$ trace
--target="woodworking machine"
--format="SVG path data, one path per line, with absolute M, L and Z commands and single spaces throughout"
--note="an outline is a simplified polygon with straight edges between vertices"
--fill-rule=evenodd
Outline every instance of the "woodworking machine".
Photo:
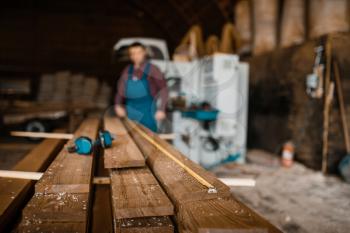
M 120 40 L 114 47 L 115 52 L 125 50 L 130 43 L 137 41 L 144 44 L 149 52 L 151 62 L 159 67 L 164 74 L 168 82 L 170 100 L 179 99 L 184 100 L 184 106 L 180 108 L 169 107 L 172 109 L 171 118 L 172 131 L 175 133 L 174 146 L 191 159 L 205 167 L 209 168 L 227 161 L 231 161 L 244 162 L 246 147 L 248 103 L 248 73 L 249 67 L 247 63 L 240 62 L 238 55 L 226 54 L 217 54 L 188 62 L 170 61 L 169 56 L 165 41 L 156 39 L 142 38 L 126 38 Z M 205 121 L 188 116 L 188 109 L 193 105 L 199 105 L 202 103 L 208 103 L 217 113 L 216 120 L 212 121 Z

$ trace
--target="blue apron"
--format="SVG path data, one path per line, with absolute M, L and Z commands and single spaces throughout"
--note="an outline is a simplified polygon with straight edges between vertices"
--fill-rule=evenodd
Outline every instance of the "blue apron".
M 128 78 L 126 82 L 125 88 L 126 92 L 125 91 L 126 99 L 126 110 L 128 118 L 136 121 L 142 124 L 151 130 L 155 132 L 157 131 L 157 124 L 154 116 L 156 112 L 156 103 L 150 92 L 149 83 L 147 78 L 149 73 L 150 67 L 150 63 L 147 63 L 142 76 L 140 80 L 136 77 L 133 77 L 133 72 L 134 68 L 131 64 L 128 71 Z

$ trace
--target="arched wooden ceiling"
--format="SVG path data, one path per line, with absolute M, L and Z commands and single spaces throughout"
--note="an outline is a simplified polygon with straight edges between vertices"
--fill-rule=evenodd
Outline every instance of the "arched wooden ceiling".
M 114 71 L 111 61 L 111 50 L 113 46 L 120 38 L 135 36 L 154 37 L 166 39 L 171 50 L 176 46 L 191 25 L 196 24 L 203 25 L 204 35 L 220 33 L 222 25 L 232 17 L 232 0 L 108 0 L 17 0 L 1 2 L 0 15 L 0 71 L 24 71 L 41 73 L 61 69 L 68 69 L 93 73 L 99 75 L 111 75 Z

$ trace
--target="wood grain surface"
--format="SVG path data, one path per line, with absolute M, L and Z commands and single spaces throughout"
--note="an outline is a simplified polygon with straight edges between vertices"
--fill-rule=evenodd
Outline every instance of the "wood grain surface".
M 166 216 L 174 214 L 174 207 L 148 168 L 134 168 L 130 169 L 119 169 L 111 172 L 111 177 L 112 199 L 115 219 L 119 219 L 156 216 Z
M 93 156 L 91 155 L 80 155 L 76 153 L 69 153 L 66 148 L 63 148 L 57 157 L 51 164 L 40 180 L 39 180 L 35 186 L 35 191 L 38 193 L 57 193 L 61 192 L 76 193 L 85 193 L 89 192 L 91 179 Z M 96 138 L 97 132 L 99 125 L 99 120 L 96 118 L 86 118 L 74 134 L 74 139 L 68 141 L 67 146 L 73 145 L 75 139 L 81 136 L 85 136 L 88 137 L 94 141 Z
M 86 232 L 89 221 L 90 203 L 91 195 L 90 190 L 93 171 L 93 157 L 96 151 L 89 155 L 80 155 L 73 153 L 67 153 L 67 149 L 63 148 L 57 157 L 49 167 L 37 184 L 35 188 L 35 194 L 24 209 L 22 218 L 18 228 L 18 232 Z M 98 118 L 89 118 L 83 121 L 83 122 L 75 133 L 75 138 L 81 136 L 86 136 L 95 141 L 99 124 Z M 68 144 L 74 143 L 71 139 Z
M 126 125 L 130 133 L 141 150 L 145 155 L 147 163 L 154 174 L 160 182 L 165 191 L 174 204 L 190 201 L 210 199 L 221 197 L 226 197 L 230 196 L 230 188 L 217 179 L 215 176 L 197 164 L 193 162 L 183 155 L 167 142 L 161 139 L 155 134 L 151 132 L 147 129 L 130 121 L 126 121 Z M 178 159 L 210 183 L 217 189 L 217 193 L 208 193 L 208 188 L 204 186 L 172 160 L 166 156 L 154 146 L 136 132 L 132 127 L 139 127 L 159 144 L 170 152 Z
M 0 178 L 0 233 L 5 227 L 14 217 L 14 216 L 20 212 L 20 210 L 26 199 L 31 192 L 35 182 L 30 180 L 20 179 Z M 23 171 L 27 171 L 36 172 L 43 171 L 57 154 L 63 144 L 63 140 L 51 139 L 46 139 L 39 144 L 35 147 L 21 160 L 13 167 L 13 170 Z M 55 132 L 63 132 L 61 130 Z
M 161 217 L 149 217 L 143 218 L 123 219 L 115 221 L 115 233 L 173 233 L 174 231 L 174 226 L 171 220 L 168 216 L 165 216 Z
M 231 197 L 229 198 L 190 202 L 184 204 L 180 206 L 177 215 L 178 224 L 180 232 L 196 232 L 215 233 L 219 232 L 232 233 L 281 233 L 277 228 L 257 214 L 240 202 Z
M 142 154 L 135 143 L 131 138 L 124 126 L 118 118 L 114 117 L 105 117 L 104 120 L 104 128 L 117 137 L 113 140 L 112 147 L 104 149 L 104 160 L 105 168 L 118 168 L 137 167 L 141 167 L 145 166 L 145 160 Z
M 221 232 L 228 233 L 244 233 L 281 232 L 275 227 L 246 206 L 236 200 L 231 194 L 228 187 L 217 179 L 215 176 L 188 159 L 169 144 L 145 128 L 128 120 L 124 122 L 133 138 L 147 158 L 147 163 L 165 191 L 175 205 L 177 226 L 180 233 L 186 233 L 217 233 Z M 153 145 L 142 137 L 134 127 L 138 127 L 148 134 L 160 145 L 165 148 L 190 168 L 209 182 L 214 185 L 218 192 L 214 194 L 208 193 L 208 189 L 196 180 L 168 157 L 167 157 Z

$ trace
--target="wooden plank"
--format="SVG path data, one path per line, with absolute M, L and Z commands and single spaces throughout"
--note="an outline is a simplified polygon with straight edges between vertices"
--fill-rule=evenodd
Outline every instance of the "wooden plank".
M 39 180 L 43 174 L 44 173 L 38 172 L 34 172 L 22 171 L 4 170 L 0 170 L 0 177 L 7 178 L 21 179 L 34 180 Z
M 18 228 L 18 232 L 28 233 L 30 232 L 51 233 L 69 233 L 86 232 L 86 228 L 85 223 L 80 222 L 78 223 L 65 223 L 63 224 L 59 222 L 58 223 L 34 221 L 30 220 L 27 220 L 27 225 L 22 225 Z
M 104 150 L 104 160 L 105 168 L 118 168 L 137 167 L 141 167 L 145 166 L 145 160 L 142 154 L 135 143 L 131 138 L 124 126 L 118 118 L 113 117 L 106 117 L 104 120 L 104 125 L 106 130 L 108 130 L 111 134 L 116 135 L 116 139 L 112 142 L 112 147 Z
M 71 139 L 75 136 L 73 134 L 59 133 L 55 133 L 37 132 L 19 131 L 11 131 L 10 134 L 12 136 L 24 137 L 37 138 L 46 138 L 63 139 Z
M 142 217 L 163 216 L 174 215 L 174 207 L 148 168 L 134 168 L 132 169 L 121 169 L 112 171 L 111 174 L 112 199 L 114 212 L 114 217 L 117 219 L 133 218 Z
M 346 118 L 346 113 L 344 99 L 343 94 L 343 90 L 341 81 L 340 76 L 339 66 L 337 61 L 335 61 L 333 62 L 334 72 L 334 76 L 336 89 L 338 102 L 339 104 L 340 114 L 342 125 L 343 134 L 344 138 L 345 146 L 347 154 L 349 154 L 350 152 L 350 141 L 349 130 Z
M 110 182 L 111 184 L 110 177 L 94 177 L 93 180 L 93 184 L 102 184 L 100 185 L 104 184 L 108 184 L 109 186 Z
M 67 193 L 61 192 L 63 193 L 52 193 L 46 194 L 36 193 L 28 203 L 22 212 L 23 218 L 25 220 L 21 222 L 25 224 L 26 220 L 34 222 L 40 222 L 44 224 L 47 222 L 86 222 L 87 217 L 88 193 L 82 194 Z
M 331 108 L 333 99 L 334 89 L 334 85 L 333 81 L 331 81 L 329 86 L 328 91 L 325 97 L 326 100 L 323 112 L 324 119 L 323 120 L 323 127 L 322 154 L 322 170 L 323 174 L 326 174 L 328 170 L 328 155 L 329 129 L 329 121 Z
M 323 120 L 322 144 L 322 170 L 323 174 L 327 174 L 328 164 L 328 143 L 329 125 L 329 121 L 330 109 L 333 96 L 333 89 L 331 89 L 331 74 L 332 52 L 332 36 L 328 35 L 325 47 L 326 51 L 325 52 L 326 66 L 325 70 L 324 93 Z
M 229 198 L 219 199 L 215 199 L 203 201 L 189 202 L 184 204 L 179 207 L 179 211 L 177 217 L 177 221 L 181 224 L 178 224 L 180 232 L 196 232 L 215 233 L 219 232 L 232 233 L 281 233 L 281 231 L 240 202 L 231 197 Z
M 217 179 L 215 176 L 190 160 L 165 141 L 161 139 L 156 135 L 141 125 L 137 125 L 131 121 L 127 121 L 126 125 L 130 133 L 147 159 L 146 161 L 153 173 L 160 182 L 165 191 L 172 201 L 174 203 L 209 199 L 230 196 L 230 188 Z M 178 159 L 210 183 L 217 189 L 217 193 L 208 193 L 208 188 L 204 186 L 200 183 L 177 164 L 152 145 L 132 128 L 137 126 L 149 135 L 158 143 L 172 154 Z
M 175 205 L 177 224 L 180 232 L 192 233 L 196 232 L 214 232 L 236 233 L 249 232 L 280 232 L 279 230 L 248 208 L 234 199 L 231 195 L 228 187 L 221 182 L 213 175 L 206 171 L 198 165 L 190 161 L 166 142 L 162 140 L 143 127 L 129 121 L 125 121 L 126 125 L 134 139 L 147 158 L 147 162 L 163 188 Z M 170 152 L 202 177 L 215 186 L 217 193 L 208 193 L 207 187 L 201 184 L 169 158 L 164 155 L 154 146 L 149 143 L 141 136 L 137 132 L 133 127 L 138 127 L 148 134 L 152 136 L 154 140 Z
M 91 207 L 90 202 L 90 189 L 92 177 L 93 165 L 93 156 L 96 151 L 90 155 L 78 155 L 74 153 L 68 154 L 64 147 L 37 184 L 35 188 L 36 193 L 32 198 L 27 206 L 23 211 L 23 216 L 18 229 L 19 232 L 34 232 L 39 230 L 45 232 L 86 232 L 88 224 L 88 219 L 89 211 Z M 75 137 L 84 136 L 90 137 L 93 141 L 96 138 L 99 122 L 98 118 L 90 118 L 83 121 L 79 128 L 75 133 Z M 74 143 L 71 139 L 69 143 Z
M 174 231 L 174 226 L 171 220 L 168 216 L 165 216 L 161 217 L 152 217 L 140 218 L 126 219 L 116 220 L 115 223 L 115 233 L 173 233 Z
M 33 191 L 34 181 L 20 179 L 0 178 L 0 233 L 6 226 L 10 226 L 9 222 L 13 220 L 15 215 L 17 215 L 28 198 L 28 195 Z M 48 139 L 43 141 L 38 145 L 31 150 L 24 158 L 15 165 L 13 169 L 17 170 L 33 172 L 41 171 L 47 167 L 48 165 L 56 155 L 63 144 L 63 140 L 52 139 Z M 61 130 L 55 132 L 62 132 Z
M 76 153 L 69 153 L 65 147 L 52 163 L 42 177 L 35 186 L 35 191 L 41 193 L 55 193 L 60 192 L 81 193 L 85 193 L 89 192 L 90 188 L 93 160 L 93 155 L 80 155 Z M 74 135 L 76 138 L 80 136 L 86 136 L 94 140 L 96 139 L 97 131 L 99 124 L 99 120 L 96 118 L 89 118 L 84 121 Z M 74 139 L 70 139 L 67 144 L 71 146 L 74 142 Z

